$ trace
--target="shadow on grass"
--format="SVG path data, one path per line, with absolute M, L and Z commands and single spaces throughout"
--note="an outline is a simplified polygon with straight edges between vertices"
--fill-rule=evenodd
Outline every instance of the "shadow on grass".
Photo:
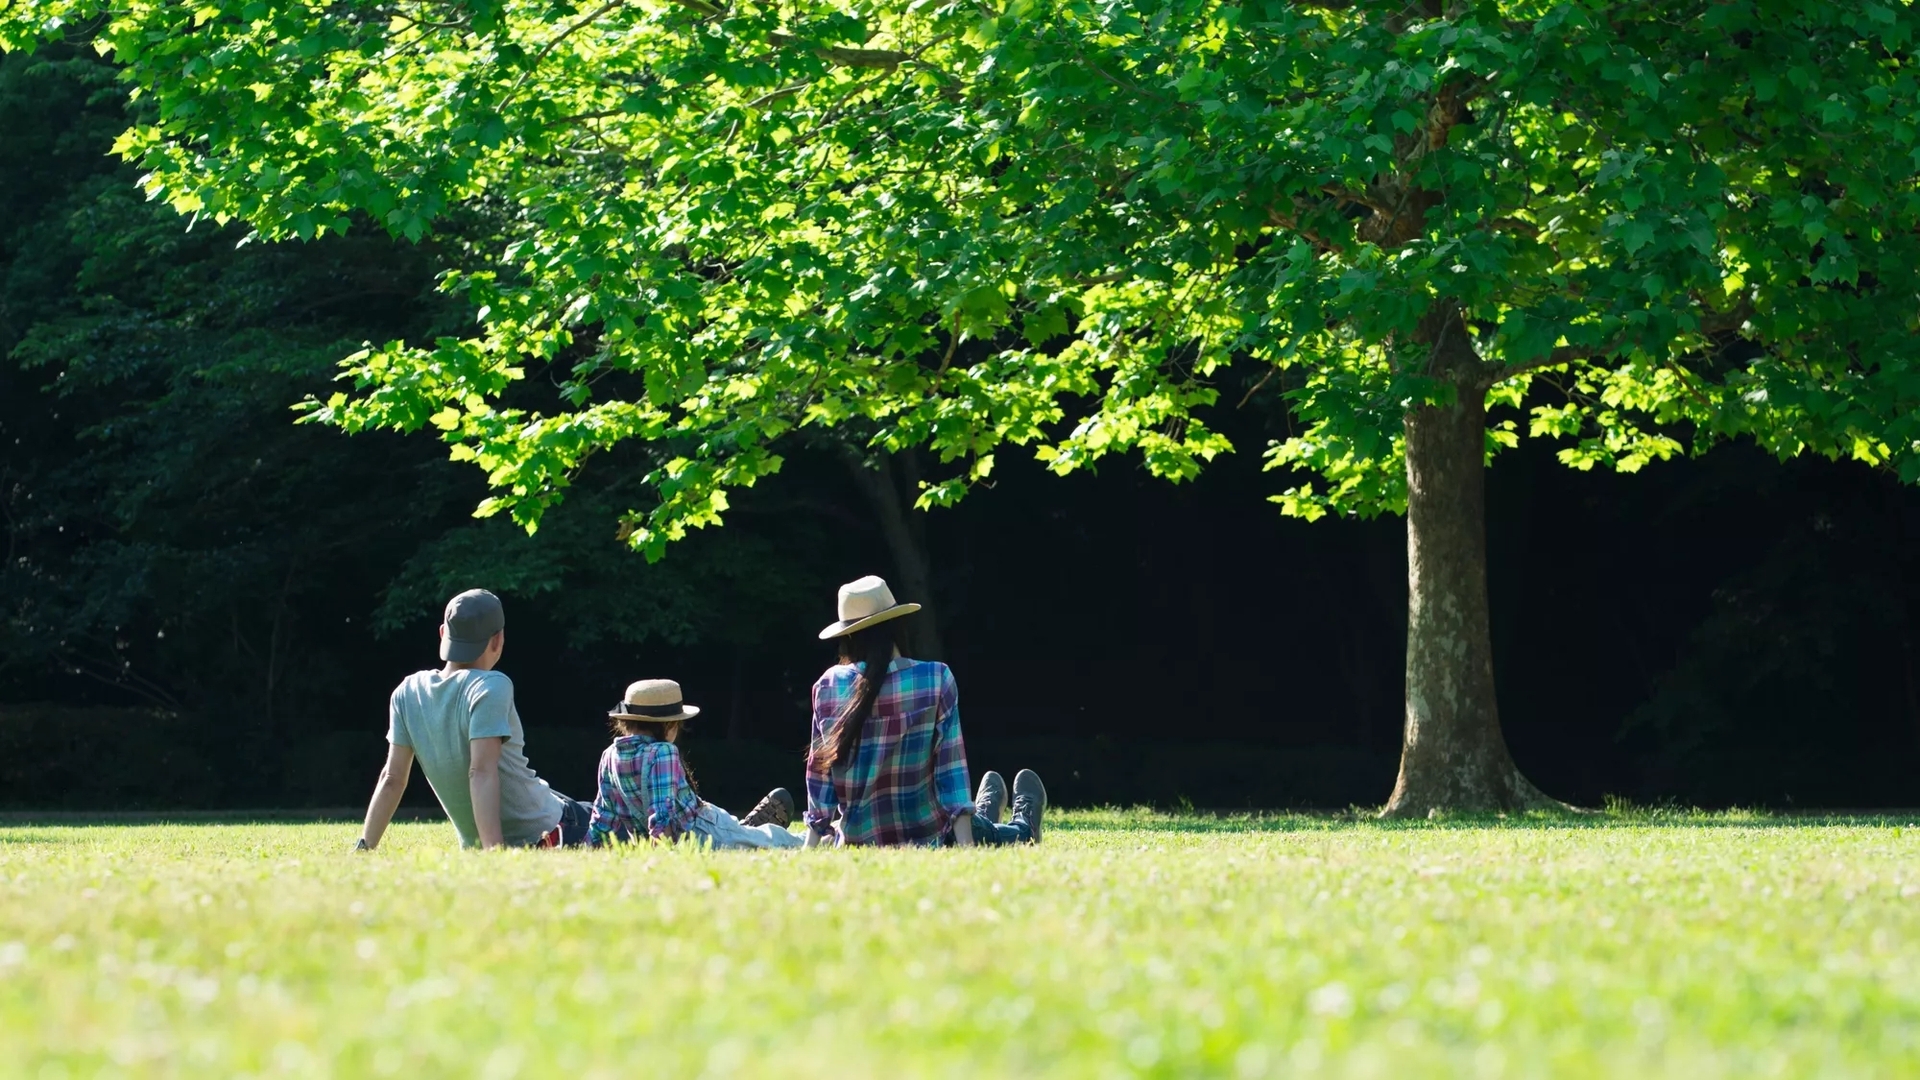
M 1381 820 L 1372 808 L 1353 808 L 1343 811 L 1219 812 L 1106 807 L 1065 812 L 1046 823 L 1049 830 L 1086 833 L 1131 832 L 1203 834 L 1354 831 L 1409 832 L 1441 830 L 1595 830 L 1629 828 L 1721 829 L 1920 826 L 1920 809 L 1826 811 L 1785 813 L 1736 809 L 1719 811 L 1678 808 L 1619 808 L 1589 813 L 1531 812 L 1516 814 L 1450 814 L 1431 819 Z

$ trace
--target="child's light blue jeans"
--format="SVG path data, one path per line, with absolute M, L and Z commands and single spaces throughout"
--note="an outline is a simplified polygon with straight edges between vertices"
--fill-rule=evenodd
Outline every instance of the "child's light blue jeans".
M 777 825 L 767 824 L 754 827 L 746 827 L 732 814 L 710 803 L 703 802 L 698 813 L 687 829 L 687 836 L 701 839 L 714 848 L 797 848 L 803 846 L 803 838 Z

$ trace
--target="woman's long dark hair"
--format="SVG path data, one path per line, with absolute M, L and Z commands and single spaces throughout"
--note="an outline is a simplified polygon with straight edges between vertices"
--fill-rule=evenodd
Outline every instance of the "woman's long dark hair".
M 896 642 L 894 622 L 889 620 L 839 639 L 839 654 L 842 663 L 865 662 L 865 670 L 857 680 L 852 700 L 840 717 L 820 765 L 827 769 L 840 762 L 850 762 L 858 747 L 880 691 L 888 676 Z

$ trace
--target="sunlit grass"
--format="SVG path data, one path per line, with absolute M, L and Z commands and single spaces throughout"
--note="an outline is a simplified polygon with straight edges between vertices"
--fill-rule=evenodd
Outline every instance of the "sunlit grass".
M 1349 816 L 1212 817 L 1094 810 L 1060 817 L 1039 850 L 706 854 L 686 851 L 457 853 L 445 824 L 398 825 L 378 854 L 349 856 L 352 824 L 0 825 L 0 1075 L 97 1075 L 698 1076 L 1090 1075 L 1885 1076 L 1920 1074 L 1920 840 L 1909 820 L 1788 821 L 1756 815 L 1643 814 L 1592 819 L 1449 821 L 1389 827 Z

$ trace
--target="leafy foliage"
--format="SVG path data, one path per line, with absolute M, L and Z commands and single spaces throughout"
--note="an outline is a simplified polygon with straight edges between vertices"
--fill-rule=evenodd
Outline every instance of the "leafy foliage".
M 363 211 L 400 237 L 426 237 L 454 207 L 488 205 L 507 217 L 500 246 L 474 246 L 444 283 L 482 311 L 480 330 L 420 349 L 396 342 L 358 355 L 348 369 L 358 391 L 315 404 L 313 417 L 349 428 L 435 429 L 497 489 L 488 505 L 532 528 L 590 454 L 633 438 L 675 447 L 651 478 L 661 496 L 631 535 L 647 551 L 721 517 L 727 492 L 779 469 L 778 437 L 798 426 L 871 418 L 884 448 L 931 444 L 952 470 L 920 496 L 942 504 L 990 473 L 1002 444 L 1026 445 L 1063 473 L 1131 449 L 1157 474 L 1180 479 L 1230 447 L 1204 420 L 1222 366 L 1240 359 L 1297 371 L 1282 383 L 1305 429 L 1270 449 L 1272 464 L 1323 474 L 1280 497 L 1293 514 L 1399 509 L 1398 419 L 1408 404 L 1479 392 L 1532 413 L 1490 431 L 1490 451 L 1523 435 L 1568 438 L 1567 464 L 1632 469 L 1695 445 L 1750 434 L 1774 452 L 1849 455 L 1920 477 L 1915 426 L 1916 86 L 1910 63 L 1916 17 L 1908 4 L 1489 2 L 1443 4 L 1094 0 L 1064 5 L 592 3 L 213 0 L 197 5 L 59 0 L 8 18 L 0 42 L 82 33 L 121 61 L 156 113 L 120 140 L 151 192 L 186 213 L 246 221 L 269 237 L 338 233 Z M 537 361 L 560 366 L 557 401 L 503 408 L 499 397 Z M 1469 360 L 1436 365 L 1434 342 L 1464 333 Z
M 129 118 L 125 89 L 108 62 L 62 47 L 0 58 L 0 466 L 5 562 L 0 567 L 0 667 L 10 696 L 91 699 L 73 676 L 113 703 L 131 700 L 186 714 L 177 731 L 210 719 L 255 767 L 286 757 L 288 732 L 363 713 L 358 679 L 383 678 L 390 665 L 364 656 L 374 637 L 428 619 L 448 594 L 481 581 L 565 624 L 572 646 L 655 641 L 750 644 L 766 624 L 736 618 L 740 609 L 790 614 L 799 590 L 828 591 L 832 582 L 796 568 L 810 548 L 802 522 L 778 549 L 751 529 L 735 530 L 665 568 L 621 558 L 608 500 L 634 497 L 621 478 L 647 471 L 637 454 L 612 455 L 540 541 L 465 519 L 480 486 L 425 445 L 387 435 L 356 441 L 291 423 L 290 405 L 328 386 L 339 358 L 371 336 L 426 341 L 471 314 L 431 289 L 441 245 L 402 245 L 369 230 L 303 245 L 249 244 L 239 224 L 194 223 L 140 197 L 132 171 L 106 154 Z M 450 245 L 487 235 L 484 215 L 468 216 Z
M 419 623 L 423 612 L 433 612 L 450 595 L 480 580 L 504 595 L 537 602 L 544 618 L 562 628 L 569 649 L 588 651 L 605 643 L 761 647 L 773 629 L 812 622 L 823 596 L 831 597 L 835 581 L 818 566 L 825 543 L 810 516 L 783 515 L 778 544 L 751 527 L 722 530 L 679 554 L 671 564 L 651 565 L 632 557 L 608 522 L 634 494 L 631 479 L 645 473 L 604 462 L 598 472 L 615 480 L 588 486 L 579 497 L 552 511 L 535 537 L 498 518 L 454 528 L 425 544 L 400 567 L 375 613 L 376 627 L 388 632 Z
M 1754 564 L 1728 576 L 1712 593 L 1710 613 L 1693 627 L 1673 666 L 1626 719 L 1620 734 L 1626 744 L 1643 754 L 1649 790 L 1667 786 L 1678 776 L 1693 777 L 1692 797 L 1716 804 L 1745 797 L 1740 785 L 1765 775 L 1776 789 L 1775 802 L 1801 805 L 1855 798 L 1874 786 L 1876 764 L 1890 751 L 1912 745 L 1920 727 L 1908 590 L 1913 555 L 1898 505 L 1889 500 L 1876 515 L 1803 512 L 1796 523 L 1757 547 Z M 1877 732 L 1854 730 L 1836 718 L 1878 716 L 1886 726 Z M 1797 502 L 1792 491 L 1767 492 L 1777 502 Z
M 259 245 L 236 249 L 244 230 L 205 223 L 191 232 L 171 210 L 142 202 L 127 172 L 102 155 L 128 117 L 111 67 L 91 57 L 56 54 L 0 58 L 0 192 L 10 214 L 0 230 L 0 355 L 0 424 L 11 450 L 0 465 L 8 530 L 0 640 L 9 672 L 58 670 L 99 680 L 152 704 L 250 717 L 244 728 L 265 734 L 289 699 L 323 699 L 330 679 L 328 654 L 310 648 L 362 613 L 329 602 L 385 547 L 411 530 L 433 531 L 466 494 L 428 459 L 388 439 L 353 448 L 287 423 L 287 405 L 324 384 L 339 355 L 364 333 L 405 334 L 436 311 L 422 251 L 397 252 L 383 237 L 341 238 L 305 250 Z

